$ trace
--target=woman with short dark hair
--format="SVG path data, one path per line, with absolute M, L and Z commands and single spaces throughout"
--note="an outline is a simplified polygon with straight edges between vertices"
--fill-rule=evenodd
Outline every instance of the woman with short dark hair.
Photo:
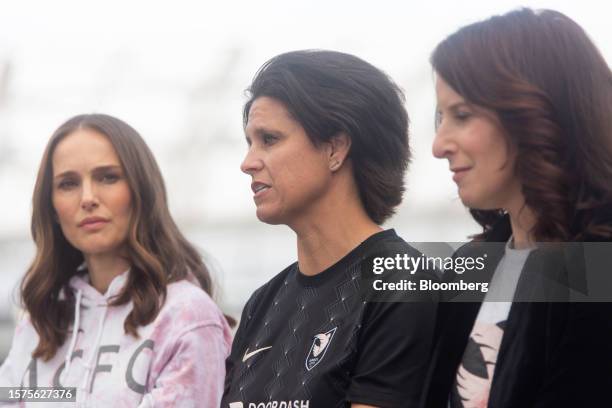
M 433 332 L 436 305 L 429 297 L 421 302 L 365 302 L 368 283 L 363 279 L 362 268 L 367 268 L 367 259 L 372 253 L 421 255 L 390 230 L 379 227 L 392 213 L 401 200 L 404 189 L 404 174 L 409 160 L 408 123 L 401 91 L 383 72 L 357 57 L 333 51 L 296 51 L 274 57 L 260 69 L 250 87 L 250 97 L 244 108 L 244 126 L 249 149 L 240 169 L 251 177 L 257 217 L 265 223 L 287 225 L 296 233 L 298 260 L 256 291 L 245 306 L 227 366 L 226 387 L 222 407 L 262 406 L 361 407 L 367 406 L 412 407 L 418 403 Z

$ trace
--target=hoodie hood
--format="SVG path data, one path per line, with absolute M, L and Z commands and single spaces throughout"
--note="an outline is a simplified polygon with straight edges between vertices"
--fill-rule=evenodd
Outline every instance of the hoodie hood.
M 125 285 L 129 276 L 129 268 L 128 270 L 115 277 L 111 282 L 106 292 L 102 294 L 91 285 L 89 275 L 87 274 L 78 274 L 72 277 L 69 282 L 69 286 L 74 290 L 75 294 L 81 291 L 82 295 L 81 304 L 88 307 L 93 306 L 101 306 L 106 305 L 113 300 L 111 299 L 119 294 Z

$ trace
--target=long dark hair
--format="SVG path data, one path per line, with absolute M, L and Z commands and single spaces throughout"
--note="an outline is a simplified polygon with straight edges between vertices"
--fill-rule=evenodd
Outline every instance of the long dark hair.
M 192 276 L 196 278 L 202 289 L 212 296 L 213 287 L 209 273 L 196 249 L 184 238 L 174 222 L 168 210 L 166 191 L 161 173 L 150 150 L 142 138 L 131 126 L 116 118 L 101 114 L 90 114 L 73 117 L 59 127 L 51 137 L 43 155 L 34 190 L 31 232 L 36 245 L 36 255 L 21 284 L 21 297 L 40 340 L 32 355 L 47 360 L 53 357 L 66 338 L 69 323 L 73 317 L 74 294 L 67 283 L 84 259 L 82 253 L 71 245 L 64 236 L 58 223 L 54 221 L 54 211 L 52 203 L 52 156 L 59 142 L 68 135 L 81 128 L 90 129 L 105 135 L 113 146 L 123 168 L 132 196 L 132 213 L 127 240 L 128 259 L 132 269 L 127 284 L 111 304 L 118 305 L 133 301 L 133 308 L 124 322 L 125 332 L 137 336 L 137 327 L 150 323 L 157 315 L 165 300 L 167 284 Z
M 581 240 L 585 237 L 612 237 L 612 72 L 596 47 L 579 25 L 563 14 L 552 10 L 535 11 L 522 9 L 464 27 L 441 42 L 434 51 L 431 60 L 434 69 L 452 88 L 469 102 L 494 111 L 517 151 L 516 172 L 521 182 L 526 205 L 535 213 L 537 221 L 532 231 L 537 241 Z M 492 227 L 505 214 L 500 210 L 472 210 L 471 214 L 485 231 L 476 238 L 485 240 Z

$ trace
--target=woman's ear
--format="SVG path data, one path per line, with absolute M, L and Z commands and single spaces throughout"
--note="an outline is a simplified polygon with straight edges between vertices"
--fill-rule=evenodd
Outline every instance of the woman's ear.
M 329 144 L 329 167 L 331 171 L 336 171 L 341 168 L 342 164 L 344 163 L 348 156 L 349 150 L 350 152 L 351 141 L 350 137 L 344 132 L 339 132 L 330 139 Z

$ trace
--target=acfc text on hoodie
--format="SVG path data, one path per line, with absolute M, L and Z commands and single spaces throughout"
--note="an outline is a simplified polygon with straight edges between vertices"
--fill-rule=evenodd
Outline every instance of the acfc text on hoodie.
M 225 370 L 224 362 L 230 350 L 231 336 L 226 320 L 217 306 L 205 292 L 186 280 L 168 284 L 166 302 L 152 323 L 138 328 L 138 338 L 124 332 L 124 321 L 132 309 L 132 303 L 116 306 L 109 306 L 109 300 L 120 292 L 126 282 L 129 270 L 113 280 L 105 294 L 101 294 L 88 283 L 87 275 L 72 277 L 70 284 L 76 294 L 73 330 L 53 358 L 46 362 L 30 356 L 40 340 L 28 317 L 22 319 L 16 328 L 11 350 L 0 370 L 0 387 L 77 387 L 77 406 L 88 407 L 218 407 L 221 398 Z M 44 407 L 61 406 L 60 403 L 44 403 Z M 34 403 L 21 403 L 22 406 L 34 406 Z M 64 403 L 73 407 L 75 403 Z

